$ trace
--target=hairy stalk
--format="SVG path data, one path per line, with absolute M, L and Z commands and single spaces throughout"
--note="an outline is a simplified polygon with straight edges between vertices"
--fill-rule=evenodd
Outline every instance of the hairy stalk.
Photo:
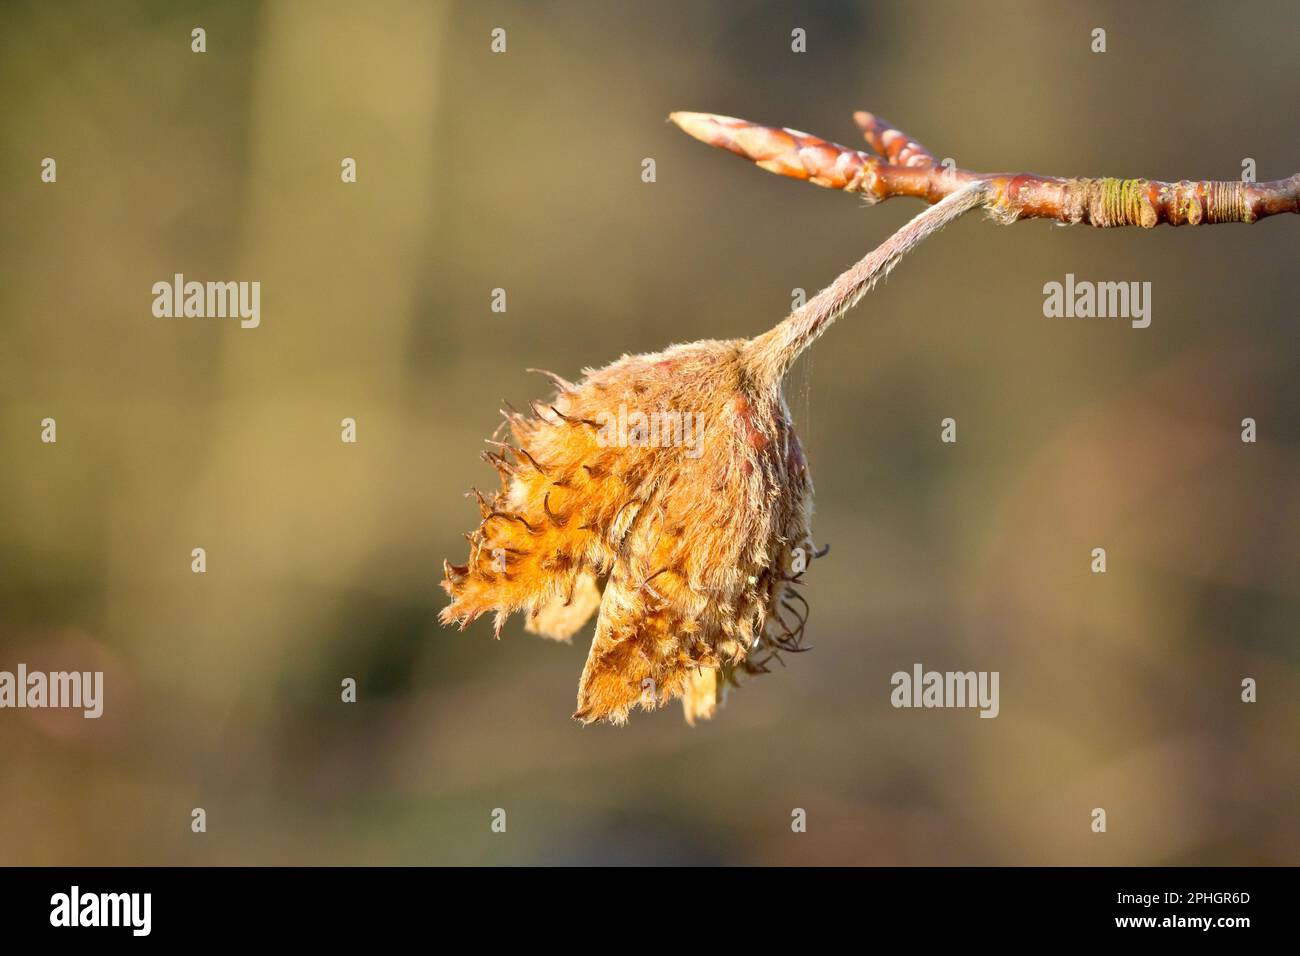
M 991 193 L 985 182 L 977 181 L 965 186 L 916 216 L 815 296 L 768 332 L 752 340 L 747 347 L 748 363 L 755 383 L 762 387 L 778 386 L 797 357 L 837 319 L 860 301 L 879 279 L 887 275 L 904 256 L 928 237 L 971 210 L 985 204 Z

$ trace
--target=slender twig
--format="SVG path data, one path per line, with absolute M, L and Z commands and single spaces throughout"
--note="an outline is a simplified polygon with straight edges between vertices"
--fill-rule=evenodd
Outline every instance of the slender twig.
M 851 149 L 796 130 L 771 128 L 736 118 L 703 113 L 675 112 L 669 118 L 694 138 L 745 157 L 766 170 L 833 189 L 859 193 L 874 203 L 897 196 L 909 196 L 935 203 L 977 181 L 988 184 L 984 204 L 1004 224 L 1034 217 L 1104 227 L 1135 225 L 1149 228 L 1163 222 L 1173 225 L 1255 221 L 1275 214 L 1300 212 L 1300 175 L 1264 183 L 1200 181 L 1162 182 L 1148 179 L 1062 178 L 1030 174 L 978 173 L 938 163 L 933 153 L 874 114 L 860 112 L 854 116 L 873 152 Z

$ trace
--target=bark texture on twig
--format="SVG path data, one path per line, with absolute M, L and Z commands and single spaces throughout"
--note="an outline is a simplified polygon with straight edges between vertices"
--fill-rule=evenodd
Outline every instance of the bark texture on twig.
M 826 187 L 861 194 L 873 203 L 897 196 L 908 196 L 936 203 L 975 181 L 988 184 L 984 206 L 1002 223 L 1034 217 L 1104 227 L 1135 225 L 1150 229 L 1161 222 L 1178 225 L 1255 221 L 1275 214 L 1300 212 L 1300 175 L 1264 183 L 1231 181 L 1165 182 L 1145 179 L 1091 178 L 1063 178 L 1023 173 L 982 173 L 941 165 L 932 152 L 876 115 L 864 112 L 854 114 L 871 151 L 852 149 L 794 130 L 769 127 L 736 118 L 704 113 L 674 112 L 669 118 L 692 137 L 747 158 L 766 170 Z

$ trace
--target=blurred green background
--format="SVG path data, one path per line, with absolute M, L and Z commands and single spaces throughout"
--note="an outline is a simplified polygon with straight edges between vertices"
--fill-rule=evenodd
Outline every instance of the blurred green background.
M 677 706 L 612 729 L 569 720 L 591 627 L 567 647 L 526 635 L 515 617 L 498 643 L 485 619 L 461 634 L 436 625 L 442 558 L 460 561 L 477 512 L 461 493 L 493 481 L 478 454 L 501 405 L 548 393 L 529 365 L 566 375 L 679 340 L 755 335 L 786 314 L 794 287 L 816 291 L 920 208 L 903 199 L 868 210 L 853 198 L 774 177 L 693 141 L 664 121 L 671 109 L 722 112 L 856 144 L 852 110 L 874 109 L 959 166 L 1062 174 L 1235 179 L 1249 156 L 1265 180 L 1300 170 L 1293 4 L 1075 3 L 158 3 L 6 4 L 0 16 L 0 189 L 0 667 L 104 669 L 107 712 L 98 722 L 53 711 L 0 711 L 0 864 L 260 863 L 1298 864 L 1300 441 L 1295 279 L 1300 220 L 1148 232 L 962 221 L 916 253 L 801 362 L 787 388 L 818 488 L 816 531 L 833 549 L 809 574 L 811 652 L 734 693 L 715 721 L 688 729 Z M 920 660 L 928 669 L 1001 671 L 1001 716 L 891 708 L 889 675 Z M 1043 318 L 1041 286 L 1070 272 L 1081 279 L 1153 282 L 1153 324 Z M 151 316 L 152 284 L 179 272 L 195 280 L 260 280 L 262 325 Z M 1238 440 L 1244 416 L 1259 421 L 1258 445 Z M 1088 572 L 1095 546 L 1108 548 L 1108 574 Z M 339 442 L 341 418 L 358 420 L 358 444 Z M 357 158 L 359 182 L 340 183 L 340 159 Z M 938 441 L 945 416 L 958 419 L 958 445 Z M 44 417 L 58 419 L 57 445 L 39 443 Z M 1239 702 L 1245 676 L 1259 681 L 1259 703 Z M 1107 834 L 1089 831 L 1091 808 L 1108 810 Z M 44 156 L 57 158 L 58 184 L 39 181 Z M 208 811 L 208 833 L 190 833 L 192 807 Z M 193 547 L 207 548 L 208 573 L 190 573 Z M 358 679 L 359 703 L 339 702 L 346 676 Z M 507 29 L 507 53 L 489 52 L 492 28 Z M 793 807 L 808 811 L 808 833 L 791 833 Z M 1090 52 L 1092 28 L 1107 29 L 1107 53 Z M 807 30 L 808 53 L 789 51 L 794 27 Z M 508 313 L 489 311 L 495 287 L 507 289 Z M 207 30 L 207 53 L 190 52 L 193 27 Z M 489 832 L 496 807 L 508 812 L 507 834 Z M 644 157 L 656 159 L 657 183 L 640 181 Z

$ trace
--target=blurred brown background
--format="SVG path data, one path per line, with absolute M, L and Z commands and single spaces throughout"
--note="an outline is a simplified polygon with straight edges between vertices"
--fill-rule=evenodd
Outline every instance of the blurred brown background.
M 461 560 L 476 511 L 461 493 L 493 478 L 477 457 L 503 397 L 520 406 L 547 390 L 528 365 L 565 374 L 690 338 L 754 335 L 785 315 L 795 286 L 815 291 L 919 209 L 905 199 L 878 206 L 769 175 L 689 139 L 664 121 L 671 109 L 716 111 L 856 143 L 852 110 L 875 109 L 960 166 L 1064 174 L 1236 179 L 1247 156 L 1266 180 L 1300 170 L 1293 4 L 1005 3 L 159 3 L 7 4 L 0 16 L 3 211 L 0 224 L 0 667 L 104 669 L 107 712 L 98 722 L 54 712 L 0 710 L 0 863 L 376 863 L 1297 864 L 1300 445 L 1295 275 L 1300 219 L 1144 233 L 965 220 L 927 244 L 819 344 L 790 379 L 789 395 L 818 487 L 817 533 L 833 550 L 810 574 L 810 652 L 734 694 L 714 722 L 689 730 L 676 706 L 611 729 L 569 720 L 590 628 L 569 648 L 525 635 L 516 617 L 498 644 L 485 620 L 461 634 L 436 625 L 442 558 Z M 919 661 L 929 668 L 1001 671 L 1001 715 L 892 709 L 888 676 Z M 1153 324 L 1043 318 L 1041 286 L 1070 272 L 1081 279 L 1153 282 Z M 178 272 L 197 280 L 260 280 L 262 325 L 151 316 L 151 285 Z M 958 419 L 958 445 L 938 442 L 943 417 Z M 339 183 L 342 157 L 358 159 L 359 182 Z M 1095 546 L 1108 548 L 1109 573 L 1088 572 Z M 1244 416 L 1259 421 L 1259 444 L 1238 440 Z M 338 701 L 344 676 L 361 685 L 355 706 Z M 1089 832 L 1091 808 L 1107 809 L 1109 833 Z M 1259 703 L 1239 702 L 1244 676 L 1259 681 Z M 39 182 L 44 156 L 58 159 L 58 184 Z M 190 573 L 191 548 L 207 548 L 208 573 Z M 206 808 L 208 833 L 190 833 L 190 808 Z M 58 419 L 58 444 L 38 441 L 45 416 Z M 489 52 L 491 28 L 507 29 L 508 53 Z M 338 440 L 345 416 L 359 421 L 357 445 Z M 808 833 L 790 833 L 791 808 L 807 809 Z M 789 52 L 792 28 L 807 29 L 808 53 Z M 508 833 L 489 832 L 494 807 L 508 810 Z M 190 52 L 192 27 L 206 28 L 208 53 Z M 494 287 L 508 290 L 508 313 L 488 310 Z M 1107 53 L 1089 52 L 1092 28 L 1107 29 Z M 657 183 L 640 182 L 642 158 L 657 160 Z

